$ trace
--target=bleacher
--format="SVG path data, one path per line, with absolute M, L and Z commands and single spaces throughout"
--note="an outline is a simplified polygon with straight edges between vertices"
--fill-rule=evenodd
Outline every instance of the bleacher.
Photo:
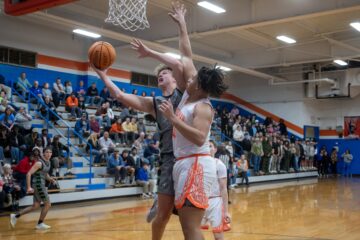
M 73 128 L 76 121 L 70 118 L 70 114 L 66 111 L 64 105 L 61 105 L 56 109 L 58 114 L 63 120 L 57 121 L 58 125 L 56 129 L 39 117 L 36 111 L 37 107 L 35 104 L 30 104 L 30 114 L 33 118 L 32 123 L 32 127 L 40 133 L 43 128 L 48 128 L 48 135 L 52 137 L 59 134 L 65 136 L 60 139 L 63 144 L 69 146 L 70 152 L 70 156 L 73 162 L 73 166 L 72 171 L 75 176 L 67 177 L 59 177 L 58 182 L 61 190 L 53 191 L 49 191 L 52 203 L 59 203 L 97 199 L 124 196 L 132 196 L 142 194 L 142 188 L 135 185 L 115 185 L 113 176 L 107 174 L 106 166 L 99 166 L 93 163 L 90 170 L 89 155 L 85 150 L 85 146 L 79 146 L 79 138 L 74 136 L 73 132 L 68 131 L 68 126 Z M 14 95 L 12 98 L 13 104 L 18 107 L 24 106 L 28 110 L 29 104 L 24 102 L 20 97 Z M 24 206 L 32 204 L 32 196 L 30 195 L 20 199 L 20 206 Z M 153 132 L 157 129 L 155 124 L 144 121 L 149 132 Z M 88 115 L 95 114 L 96 108 L 87 108 Z M 60 176 L 64 176 L 66 172 L 66 165 L 60 169 Z M 144 113 L 138 113 L 137 118 L 144 118 Z M 120 110 L 114 110 L 115 116 L 120 114 Z

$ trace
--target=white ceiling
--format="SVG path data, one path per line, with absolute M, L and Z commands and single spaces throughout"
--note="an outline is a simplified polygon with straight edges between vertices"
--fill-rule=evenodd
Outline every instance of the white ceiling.
M 217 62 L 230 67 L 237 71 L 268 79 L 272 77 L 257 72 L 264 72 L 273 75 L 281 68 L 302 64 L 330 63 L 334 58 L 349 60 L 353 59 L 357 60 L 360 56 L 360 33 L 351 28 L 348 24 L 354 21 L 360 21 L 360 0 L 208 0 L 225 8 L 227 12 L 222 14 L 215 14 L 197 6 L 195 0 L 184 0 L 188 10 L 187 21 L 196 61 L 211 64 Z M 127 31 L 104 22 L 108 9 L 108 0 L 80 0 L 73 3 L 47 10 L 46 13 L 40 12 L 23 17 L 25 18 L 36 18 L 39 23 L 46 24 L 46 21 L 59 23 L 59 27 L 70 30 L 74 24 L 97 31 L 109 39 L 120 49 L 127 49 L 131 38 L 136 37 L 147 41 L 152 47 L 162 51 L 169 51 L 177 48 L 177 27 L 168 16 L 171 0 L 148 0 L 147 14 L 151 28 L 146 30 L 133 32 Z M 276 40 L 277 35 L 287 35 L 297 39 L 297 44 L 287 45 Z M 278 75 L 283 78 L 287 77 Z

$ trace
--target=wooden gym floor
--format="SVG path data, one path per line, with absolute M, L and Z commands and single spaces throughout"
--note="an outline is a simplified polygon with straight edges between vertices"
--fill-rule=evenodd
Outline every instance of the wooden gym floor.
M 232 190 L 231 197 L 233 203 L 230 208 L 233 220 L 231 232 L 226 233 L 225 238 L 230 239 L 258 240 L 262 239 L 271 240 L 313 240 L 317 239 L 326 240 L 330 239 L 353 240 L 360 240 L 360 179 L 340 179 L 308 180 L 302 181 L 250 186 L 249 188 L 239 188 Z M 19 220 L 15 230 L 10 229 L 7 216 L 0 218 L 0 240 L 29 240 L 36 239 L 40 240 L 57 239 L 61 240 L 78 239 L 90 240 L 95 239 L 151 239 L 151 226 L 145 222 L 145 215 L 152 201 L 135 198 L 128 198 L 54 206 L 50 211 L 46 223 L 52 226 L 51 231 L 45 232 L 33 230 L 40 212 L 32 213 L 23 217 Z M 173 216 L 168 225 L 163 239 L 174 240 L 183 239 L 180 226 L 177 217 Z M 213 239 L 211 232 L 207 230 L 204 234 L 206 239 Z

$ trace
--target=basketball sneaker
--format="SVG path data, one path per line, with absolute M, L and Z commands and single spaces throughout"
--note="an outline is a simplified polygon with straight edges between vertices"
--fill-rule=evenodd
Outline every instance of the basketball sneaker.
M 47 230 L 51 228 L 50 226 L 45 224 L 46 223 L 40 223 L 42 224 L 37 224 L 35 228 L 38 230 Z
M 10 224 L 12 228 L 15 228 L 17 221 L 16 214 L 10 214 Z
M 154 219 L 157 214 L 158 208 L 158 198 L 156 194 L 154 197 L 154 201 L 152 206 L 147 215 L 146 220 L 149 223 Z

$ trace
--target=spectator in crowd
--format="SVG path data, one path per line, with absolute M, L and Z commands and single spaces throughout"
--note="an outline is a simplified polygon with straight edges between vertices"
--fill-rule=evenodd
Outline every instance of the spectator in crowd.
M 45 82 L 47 83 L 44 83 L 42 90 L 42 95 L 45 101 L 45 97 L 49 97 L 51 102 L 53 100 L 52 97 L 52 93 L 50 88 L 49 83 Z
M 105 103 L 107 110 L 107 119 L 109 120 L 106 120 L 107 125 L 105 126 L 108 128 L 110 128 L 115 118 L 115 116 L 111 107 L 110 108 L 110 103 L 108 102 Z
M 272 147 L 270 139 L 266 136 L 264 138 L 263 136 L 262 146 L 264 155 L 262 157 L 262 164 L 261 169 L 262 169 L 260 173 L 263 174 L 269 174 L 269 170 L 270 160 L 272 153 Z
M 108 102 L 110 105 L 112 107 L 115 101 L 110 95 L 110 93 L 107 87 L 105 85 L 104 87 L 101 91 L 100 93 L 101 103 Z
M 250 159 L 251 155 L 250 157 L 252 143 L 251 141 L 251 137 L 248 132 L 244 132 L 244 138 L 242 142 L 242 146 L 241 144 L 243 150 L 243 154 L 245 154 L 245 158 L 248 159 Z
M 42 141 L 42 146 L 44 150 L 46 147 L 50 147 L 51 145 L 51 139 L 48 134 L 48 130 L 44 128 L 43 130 L 42 128 L 41 134 L 42 135 L 38 137 L 40 137 Z
M 279 159 L 279 155 L 280 149 L 279 151 L 280 146 L 278 142 L 276 137 L 275 136 L 272 140 L 272 151 L 270 161 L 270 168 L 269 172 L 273 174 L 278 172 L 279 169 L 277 168 Z
M 125 135 L 125 140 L 127 144 L 128 145 L 130 146 L 134 141 L 135 135 L 134 137 L 134 132 L 132 132 L 132 129 L 130 119 L 128 116 L 125 121 L 122 124 L 122 129 L 123 129 L 125 133 L 124 137 Z
M 122 128 L 122 122 L 120 118 L 118 119 L 117 119 L 115 123 L 112 124 L 110 131 L 110 137 L 113 139 L 115 139 L 115 143 L 124 144 L 125 144 L 124 133 L 123 129 Z
M 7 99 L 10 99 L 10 97 L 12 94 L 12 92 L 11 87 L 7 86 L 6 83 L 4 76 L 0 74 L 0 87 L 1 91 L 5 91 Z
M 251 151 L 253 159 L 254 165 L 254 169 L 255 175 L 259 175 L 259 173 L 261 162 L 261 158 L 264 154 L 263 150 L 262 143 L 259 137 L 257 137 L 252 145 Z
M 106 160 L 108 158 L 108 154 L 113 152 L 115 148 L 115 144 L 112 141 L 109 136 L 109 132 L 105 131 L 103 135 L 99 140 L 99 143 L 101 148 L 100 152 L 105 155 Z
M 320 168 L 318 170 L 320 178 L 321 177 L 326 178 L 328 177 L 328 173 L 329 165 L 331 160 L 326 149 L 323 149 L 320 154 Z
M 106 126 L 110 124 L 111 124 L 107 114 L 108 110 L 106 103 L 105 102 L 101 104 L 102 105 L 98 107 L 95 114 L 96 118 L 99 123 L 99 124 L 102 128 L 103 124 L 103 121 L 106 122 Z
M 333 148 L 331 153 L 330 160 L 331 158 L 330 165 L 331 172 L 335 178 L 336 175 L 337 177 L 337 167 L 338 157 L 338 153 L 336 148 Z
M 134 116 L 133 118 L 132 116 L 130 126 L 131 126 L 131 130 L 134 134 L 134 139 L 138 138 L 139 137 L 139 133 L 138 129 L 137 120 Z
M 131 116 L 130 113 L 129 108 L 124 107 L 121 112 L 119 118 L 123 120 L 127 119 L 126 118 Z
M 137 95 L 138 94 L 138 90 L 137 89 L 133 89 L 132 92 L 132 94 Z
M 0 102 L 4 99 L 8 100 L 6 99 L 8 99 L 6 95 L 6 92 L 0 88 Z
M 65 88 L 61 82 L 61 79 L 59 78 L 57 78 L 55 83 L 53 85 L 53 93 L 52 91 L 53 101 L 56 109 L 60 104 L 60 102 L 64 100 L 65 98 Z
M 135 147 L 136 147 L 137 151 L 138 151 L 138 155 L 141 157 L 143 157 L 145 148 L 146 146 L 145 137 L 145 133 L 140 133 L 139 136 L 134 142 L 132 146 Z M 138 167 L 141 167 L 141 165 L 138 165 Z
M 152 91 L 151 90 L 150 97 L 155 97 L 156 95 L 154 91 Z
M 76 94 L 73 90 L 72 86 L 71 81 L 66 81 L 65 84 L 65 99 L 67 99 L 73 92 L 75 95 L 76 97 Z
M 31 133 L 25 136 L 25 143 L 27 147 L 27 153 L 30 153 L 35 145 L 36 141 L 36 138 L 37 140 L 39 134 L 38 133 L 36 129 L 34 128 L 33 128 Z
M 236 116 L 239 115 L 239 109 L 235 106 L 233 106 L 232 111 L 231 109 L 230 115 L 232 119 L 235 119 Z
M 132 184 L 134 181 L 135 175 L 135 171 L 136 167 L 134 158 L 130 155 L 128 150 L 123 150 L 122 155 L 122 157 L 125 162 L 125 167 L 127 171 L 127 175 L 130 175 L 130 179 L 129 183 Z
M 55 114 L 57 114 L 56 108 L 54 104 L 51 100 L 50 97 L 46 96 L 44 100 L 44 104 L 41 105 L 39 110 L 42 116 L 53 122 L 54 125 L 57 125 L 57 121 L 58 119 Z
M 234 147 L 235 145 L 235 151 L 236 155 L 240 156 L 241 155 L 243 150 L 242 147 L 242 143 L 244 139 L 244 134 L 242 130 L 240 125 L 237 125 L 237 126 L 233 133 L 233 138 L 235 142 Z
M 5 159 L 5 154 L 11 153 L 10 152 L 10 147 L 9 134 L 6 128 L 5 127 L 0 125 L 0 159 L 4 161 Z
M 158 146 L 156 146 L 154 141 L 152 139 L 146 147 L 145 147 L 143 156 L 144 156 L 145 159 L 149 160 L 150 165 L 151 169 L 155 166 L 156 162 L 158 162 L 160 159 L 160 150 Z
M 142 163 L 142 167 L 139 169 L 138 170 L 136 176 L 136 180 L 137 184 L 143 187 L 143 192 L 142 197 L 145 198 L 153 197 L 154 184 L 153 181 L 149 181 L 148 171 L 149 169 L 149 162 L 146 160 L 145 159 Z
M 14 164 L 16 164 L 22 159 L 27 148 L 25 144 L 25 142 L 24 138 L 19 132 L 19 130 L 18 126 L 14 126 L 14 127 L 9 136 L 10 140 L 11 156 L 13 165 Z
M 9 133 L 10 132 L 11 132 L 13 127 L 15 123 L 15 118 L 13 114 L 13 109 L 11 107 L 7 107 L 4 113 L 0 115 L 0 121 L 1 125 L 5 127 Z
M 100 163 L 101 163 L 101 159 L 106 159 L 106 154 L 105 154 L 100 151 L 101 149 L 98 138 L 98 134 L 94 132 L 92 133 L 91 133 L 88 139 L 88 145 L 86 145 L 86 151 L 91 154 L 94 158 L 93 157 L 93 162 L 97 164 Z M 91 144 L 91 150 L 90 148 L 89 144 L 90 146 Z
M 248 162 L 244 154 L 242 154 L 239 161 L 237 161 L 237 167 L 239 170 L 239 174 L 241 177 L 241 184 L 243 184 L 245 179 L 246 186 L 247 185 L 249 185 L 248 174 Z
M 35 148 L 39 149 L 40 155 L 40 156 L 43 160 L 44 155 L 43 157 L 43 152 L 44 148 L 42 144 L 42 138 L 41 140 L 40 136 L 36 139 L 35 144 L 35 145 L 33 149 Z
M 7 100 L 6 99 L 2 99 L 0 107 L 0 114 L 4 113 L 6 109 L 6 108 L 10 107 Z
M 119 183 L 123 184 L 125 183 L 126 171 L 125 163 L 120 155 L 120 151 L 117 147 L 114 151 L 114 153 L 109 156 L 107 163 L 107 172 L 110 174 L 115 174 L 115 184 L 119 184 Z
M 63 175 L 66 176 L 70 176 L 74 175 L 71 171 L 73 164 L 71 159 L 70 158 L 69 149 L 68 147 L 63 145 L 60 141 L 61 136 L 57 135 L 53 137 L 52 148 L 52 154 L 51 161 L 50 159 L 52 169 L 55 170 L 55 176 L 58 177 L 60 176 L 60 166 L 62 166 L 66 164 L 67 168 L 67 172 Z M 66 155 L 63 153 L 66 152 Z
M 293 166 L 294 164 L 294 169 L 297 173 L 299 170 L 299 166 L 301 155 L 301 145 L 299 140 L 297 139 L 296 138 L 294 146 L 295 150 L 294 157 L 294 161 Z
M 22 134 L 24 136 L 29 133 L 30 133 L 32 124 L 32 116 L 28 113 L 26 111 L 24 107 L 20 107 L 18 112 L 16 113 L 15 118 L 15 125 L 19 127 Z
M 22 72 L 20 76 L 20 78 L 19 76 L 15 85 L 15 88 L 25 99 L 27 96 L 28 89 L 32 86 L 26 77 L 26 73 L 24 72 Z
M 146 97 L 147 95 L 145 91 L 142 91 L 141 95 L 142 97 Z
M 342 155 L 343 160 L 344 160 L 343 170 L 343 174 L 346 178 L 347 177 L 351 176 L 352 172 L 351 174 L 351 164 L 353 159 L 353 155 L 351 154 L 349 149 L 347 149 Z
M 100 134 L 100 126 L 97 120 L 96 119 L 95 115 L 91 115 L 90 118 L 90 127 L 91 131 L 96 132 L 94 133 Z
M 43 102 L 43 97 L 42 90 L 39 86 L 39 82 L 35 80 L 33 86 L 29 89 L 30 95 L 30 101 L 31 103 L 40 104 L 40 102 Z
M 3 183 L 4 181 L 3 189 L 6 194 L 11 196 L 12 208 L 15 211 L 17 211 L 19 206 L 19 201 L 21 193 L 21 189 L 19 185 L 18 185 L 13 177 L 12 172 L 11 165 L 9 164 L 5 164 L 3 168 L 4 173 L 3 174 Z
M 86 138 L 89 137 L 90 133 L 90 124 L 87 118 L 87 117 L 86 113 L 82 113 L 81 118 L 76 121 L 75 126 L 75 130 L 82 138 Z M 79 138 L 79 143 L 82 144 L 82 140 L 83 139 Z
M 36 156 L 34 153 L 35 152 L 31 152 L 29 156 L 25 156 L 14 168 L 14 176 L 17 180 L 21 188 L 21 192 L 22 192 L 21 196 L 25 196 L 26 194 L 26 175 L 35 163 L 39 159 L 39 155 Z
M 86 101 L 85 103 L 91 106 L 96 106 L 94 105 L 100 106 L 101 102 L 101 98 L 100 98 L 98 90 L 94 81 L 88 89 L 87 88 L 86 97 Z
M 279 125 L 280 135 L 285 136 L 287 137 L 288 135 L 287 127 L 286 127 L 284 119 L 280 119 L 279 121 Z
M 145 126 L 143 118 L 139 118 L 137 124 L 137 129 L 139 134 L 142 132 L 146 134 L 146 126 Z
M 79 83 L 79 85 L 76 89 L 76 93 L 78 98 L 83 97 L 85 97 L 86 93 L 86 89 L 84 85 L 84 81 L 82 79 Z
M 2 179 L 2 174 L 0 171 L 0 213 L 1 213 L 3 208 L 5 207 L 5 203 L 6 195 L 4 191 L 3 192 L 3 187 L 4 183 Z M 3 167 L 1 166 L 0 166 L 1 169 Z
M 284 152 L 283 159 L 283 166 L 282 170 L 287 173 L 288 172 L 289 172 L 290 165 L 291 159 L 290 142 L 286 140 L 285 142 L 284 140 L 283 150 L 284 150 L 283 154 Z
M 67 112 L 70 112 L 72 118 L 75 119 L 80 117 L 81 115 L 81 109 L 80 111 L 78 100 L 74 92 L 72 92 L 70 96 L 66 98 L 66 105 L 65 107 Z

